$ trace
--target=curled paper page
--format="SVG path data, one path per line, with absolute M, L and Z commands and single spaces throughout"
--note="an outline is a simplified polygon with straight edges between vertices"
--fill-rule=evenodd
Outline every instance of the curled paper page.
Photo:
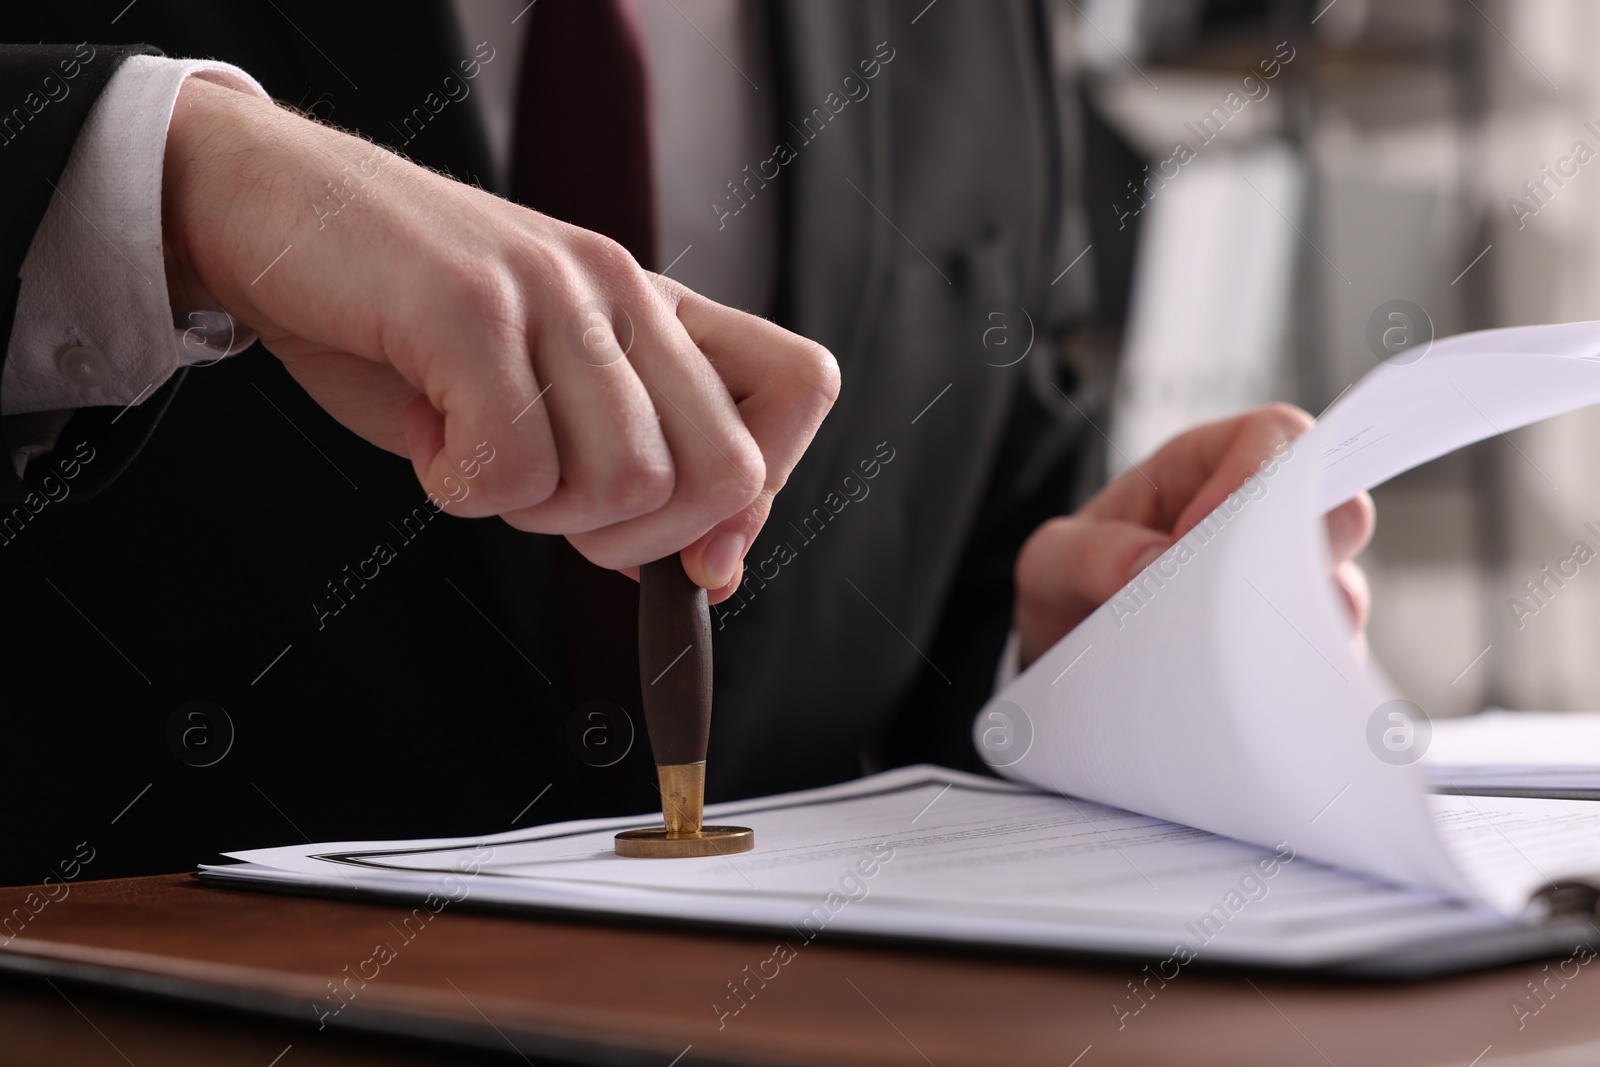
M 1434 830 L 1431 802 L 1418 766 L 1386 757 L 1384 707 L 1398 696 L 1352 652 L 1350 626 L 1333 586 L 1322 516 L 1336 505 L 1409 469 L 1473 442 L 1600 401 L 1600 322 L 1492 330 L 1457 336 L 1371 371 L 1301 438 L 983 707 L 973 726 L 978 749 L 992 766 L 1011 778 L 1263 845 L 1289 841 L 1301 854 L 1519 915 L 1541 885 L 1572 873 L 1449 853 Z

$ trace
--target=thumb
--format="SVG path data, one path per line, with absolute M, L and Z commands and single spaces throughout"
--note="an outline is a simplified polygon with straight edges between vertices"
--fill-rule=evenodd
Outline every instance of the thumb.
M 1123 520 L 1099 520 L 1077 515 L 1055 519 L 1038 528 L 1025 544 L 1015 565 L 1016 618 L 1024 664 L 1039 656 L 1107 600 L 1172 544 L 1167 535 L 1140 524 Z
M 769 515 L 775 494 L 772 489 L 764 489 L 753 503 L 738 514 L 717 524 L 708 532 L 680 553 L 685 570 L 695 582 L 708 590 L 709 601 L 714 604 L 726 599 L 737 589 L 743 573 L 743 559 Z

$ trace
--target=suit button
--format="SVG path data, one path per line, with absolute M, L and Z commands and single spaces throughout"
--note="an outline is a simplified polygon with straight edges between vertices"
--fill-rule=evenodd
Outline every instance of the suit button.
M 92 388 L 106 384 L 110 380 L 111 368 L 108 359 L 101 351 L 94 347 L 75 345 L 63 348 L 56 356 L 56 366 L 61 376 L 71 383 L 82 388 Z

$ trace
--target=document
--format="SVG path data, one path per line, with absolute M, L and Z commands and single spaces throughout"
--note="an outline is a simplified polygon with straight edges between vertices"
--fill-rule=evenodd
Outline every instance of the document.
M 460 901 L 764 928 L 796 951 L 820 935 L 854 935 L 1171 958 L 1246 961 L 1302 967 L 1427 951 L 1466 961 L 1463 949 L 1490 943 L 1500 953 L 1524 927 L 1495 911 L 1328 867 L 1300 855 L 1289 842 L 1262 848 L 1163 820 L 942 768 L 920 765 L 834 787 L 707 808 L 708 819 L 750 825 L 756 833 L 754 853 L 671 861 L 617 857 L 611 845 L 616 831 L 650 824 L 651 817 L 565 823 L 474 838 L 400 842 L 349 842 L 264 849 L 232 854 L 237 863 L 204 867 L 205 878 L 387 895 L 414 902 L 426 916 Z M 1516 853 L 1548 870 L 1566 870 L 1568 836 L 1546 832 L 1549 819 L 1580 819 L 1600 835 L 1600 808 L 1577 801 L 1439 798 L 1434 816 L 1441 834 L 1497 863 Z M 1574 932 L 1564 928 L 1536 944 L 1569 948 Z
M 1508 917 L 1536 913 L 1539 872 L 1516 862 L 1502 869 L 1441 833 L 1421 765 L 1387 743 L 1406 706 L 1378 672 L 1358 659 L 1333 586 L 1322 517 L 1328 510 L 1395 475 L 1467 444 L 1600 401 L 1600 322 L 1488 330 L 1441 340 L 1404 363 L 1381 363 L 1337 401 L 1299 441 L 1268 464 L 1202 523 L 1037 661 L 980 712 L 973 726 L 980 751 L 1002 774 L 1033 785 L 1267 846 L 1287 839 L 1303 856 L 1494 908 Z M 1600 837 L 1587 837 L 1582 846 L 1600 869 Z
M 1431 793 L 1408 704 L 1353 649 L 1349 624 L 1333 589 L 1322 515 L 1359 492 L 1455 448 L 1600 399 L 1600 323 L 1495 330 L 1451 338 L 1372 372 L 1196 528 L 985 705 L 972 725 L 978 750 L 1008 782 L 917 766 L 835 787 L 708 808 L 708 819 L 752 826 L 757 848 L 747 855 L 675 860 L 620 859 L 611 850 L 616 831 L 659 822 L 659 816 L 567 823 L 473 839 L 314 844 L 231 854 L 235 863 L 205 867 L 206 879 L 388 895 L 414 902 L 419 919 L 462 901 L 763 928 L 794 950 L 823 934 L 919 939 L 1178 959 L 1207 959 L 1404 974 L 1472 965 L 1573 945 L 1588 936 L 1600 873 L 1600 805 L 1567 799 Z
M 1433 722 L 1423 765 L 1430 785 L 1435 791 L 1502 794 L 1554 795 L 1600 799 L 1600 713 L 1520 712 L 1495 709 L 1476 715 Z

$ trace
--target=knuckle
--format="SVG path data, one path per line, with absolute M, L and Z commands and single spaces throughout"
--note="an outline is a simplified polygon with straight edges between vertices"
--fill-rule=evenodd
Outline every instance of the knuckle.
M 752 437 L 746 433 L 736 447 L 728 450 L 729 457 L 734 461 L 730 464 L 722 464 L 722 483 L 718 487 L 719 494 L 725 494 L 723 500 L 732 510 L 746 507 L 757 499 L 768 481 L 767 465 L 761 450 Z
M 756 501 L 764 487 L 765 465 L 758 451 L 750 450 L 750 455 L 741 455 L 739 451 L 725 449 L 733 463 L 724 463 L 719 456 L 712 459 L 713 465 L 699 480 L 695 490 L 699 503 L 719 519 L 744 509 Z
M 719 518 L 728 516 L 749 506 L 759 496 L 760 486 L 735 472 L 730 471 L 725 475 L 718 475 L 709 480 L 704 487 L 702 497 L 707 508 L 714 512 Z
M 562 478 L 562 464 L 553 443 L 538 425 L 529 426 L 527 422 L 514 428 L 521 433 L 499 440 L 494 462 L 479 463 L 462 460 L 452 463 L 447 454 L 439 458 L 446 487 L 465 499 L 469 497 L 494 514 L 502 514 L 543 504 L 559 492 Z
M 476 263 L 445 274 L 439 289 L 455 316 L 465 315 L 489 322 L 508 322 L 514 320 L 520 301 L 520 292 L 511 274 L 490 263 Z
M 1041 524 L 1029 538 L 1029 542 L 1045 548 L 1059 545 L 1070 540 L 1074 532 L 1082 525 L 1084 520 L 1075 515 L 1061 515 L 1052 518 Z
M 1039 565 L 1038 557 L 1043 550 L 1040 546 L 1041 538 L 1045 536 L 1046 527 L 1041 526 L 1028 537 L 1019 551 L 1012 565 L 1012 575 L 1013 585 L 1019 597 L 1025 598 L 1029 596 L 1033 583 L 1032 579 Z
M 695 296 L 694 292 L 670 277 L 648 272 L 647 279 L 652 290 L 665 304 L 669 308 L 675 310 L 682 302 Z
M 1291 437 L 1297 437 L 1312 425 L 1314 420 L 1309 414 L 1297 406 L 1283 402 L 1275 402 L 1258 409 L 1258 415 L 1262 421 L 1273 427 L 1284 431 Z
M 616 314 L 620 314 L 627 322 L 625 329 L 629 335 L 642 338 L 645 344 L 655 348 L 663 345 L 673 335 L 671 311 L 663 308 L 661 295 L 642 271 L 635 270 L 629 275 L 620 275 L 610 280 L 607 287 Z
M 1019 585 L 1029 584 L 1029 580 L 1043 568 L 1065 563 L 1070 565 L 1073 561 L 1063 558 L 1063 553 L 1070 553 L 1073 539 L 1072 532 L 1080 524 L 1080 520 L 1072 516 L 1058 516 L 1043 523 L 1029 535 L 1018 554 L 1013 570 L 1015 579 Z
M 574 252 L 580 257 L 586 269 L 604 281 L 608 290 L 620 283 L 627 286 L 630 292 L 636 288 L 648 288 L 648 283 L 643 270 L 630 252 L 617 241 L 593 231 L 579 230 L 573 241 Z
M 553 497 L 560 485 L 560 474 L 559 465 L 553 462 L 533 463 L 522 471 L 520 478 L 519 494 L 527 503 L 523 506 L 535 506 Z
M 658 461 L 644 456 L 629 456 L 608 472 L 599 491 L 601 504 L 606 510 L 629 518 L 654 512 L 665 505 L 672 496 L 676 482 L 676 473 L 670 461 Z
M 494 479 L 483 486 L 483 490 L 499 511 L 536 507 L 552 498 L 560 487 L 561 475 L 559 464 L 551 458 L 534 457 L 512 469 L 508 463 L 504 474 L 491 468 L 484 469 L 483 476 L 495 475 Z

